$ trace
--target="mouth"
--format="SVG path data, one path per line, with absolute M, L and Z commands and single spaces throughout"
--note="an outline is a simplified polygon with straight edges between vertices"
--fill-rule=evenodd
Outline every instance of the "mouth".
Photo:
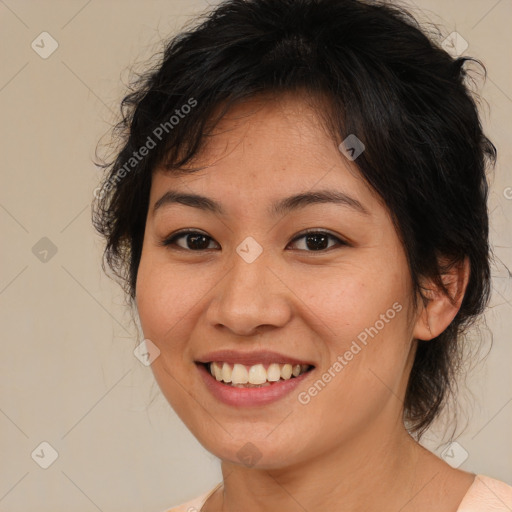
M 314 373 L 315 367 L 312 361 L 302 360 L 285 354 L 270 350 L 245 351 L 224 349 L 200 355 L 195 361 L 205 387 L 216 400 L 233 407 L 248 407 L 265 405 L 279 400 L 290 394 L 300 385 Z
M 313 373 L 315 366 L 297 360 L 285 362 L 278 362 L 281 358 L 272 357 L 270 361 L 258 362 L 253 356 L 246 358 L 244 362 L 225 361 L 219 358 L 214 361 L 195 361 L 205 387 L 214 399 L 224 404 L 235 408 L 258 407 L 271 404 L 280 400 L 291 393 Z M 237 357 L 239 361 L 244 358 Z
M 283 363 L 258 363 L 250 365 L 239 363 L 232 363 L 224 361 L 213 361 L 204 363 L 198 362 L 197 364 L 202 365 L 209 374 L 219 383 L 232 388 L 260 388 L 272 386 L 287 381 L 298 378 L 312 370 L 315 366 L 308 364 L 296 364 L 291 362 Z

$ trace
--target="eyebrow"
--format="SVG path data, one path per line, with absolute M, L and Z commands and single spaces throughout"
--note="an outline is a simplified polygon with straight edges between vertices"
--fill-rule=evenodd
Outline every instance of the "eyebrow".
M 296 194 L 276 201 L 270 205 L 269 214 L 273 216 L 282 215 L 309 205 L 331 203 L 347 207 L 359 213 L 366 215 L 370 215 L 369 211 L 356 199 L 341 191 L 325 189 Z M 153 208 L 153 213 L 165 205 L 180 204 L 221 215 L 226 214 L 220 203 L 208 197 L 191 193 L 184 193 L 168 190 L 161 198 L 157 200 Z

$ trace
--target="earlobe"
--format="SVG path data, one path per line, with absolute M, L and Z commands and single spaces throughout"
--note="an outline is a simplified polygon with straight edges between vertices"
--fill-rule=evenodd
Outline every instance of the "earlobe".
M 452 299 L 452 301 L 430 280 L 425 284 L 424 299 L 420 298 L 418 315 L 413 333 L 414 339 L 425 340 L 430 340 L 440 335 L 450 324 L 455 317 L 460 308 L 465 292 L 469 278 L 470 270 L 469 259 L 466 257 L 463 262 L 452 266 L 447 273 L 442 275 L 442 280 Z

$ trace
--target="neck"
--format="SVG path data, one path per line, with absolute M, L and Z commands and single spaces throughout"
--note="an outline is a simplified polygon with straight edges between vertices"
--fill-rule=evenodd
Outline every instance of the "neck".
M 402 425 L 395 424 L 386 429 L 369 428 L 361 432 L 346 443 L 341 443 L 334 449 L 293 466 L 276 469 L 247 468 L 227 461 L 222 462 L 224 489 L 213 509 L 228 512 L 247 510 L 254 512 L 276 512 L 284 510 L 316 512 L 339 509 L 341 502 L 345 512 L 380 512 L 385 501 L 387 509 L 406 511 L 416 495 L 427 482 L 425 473 L 417 474 L 423 462 L 434 457 L 413 440 Z

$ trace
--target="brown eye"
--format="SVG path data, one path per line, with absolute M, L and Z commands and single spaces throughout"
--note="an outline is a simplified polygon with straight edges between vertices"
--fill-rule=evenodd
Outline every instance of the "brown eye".
M 161 243 L 162 246 L 173 246 L 183 250 L 194 251 L 202 251 L 214 248 L 209 246 L 214 240 L 209 236 L 200 232 L 187 230 L 176 233 L 165 239 Z M 291 243 L 297 245 L 297 241 L 304 239 L 303 247 L 298 250 L 309 252 L 320 252 L 325 251 L 337 245 L 349 245 L 345 241 L 325 231 L 317 231 L 311 230 L 296 237 Z M 330 239 L 338 243 L 329 245 Z M 183 238 L 184 242 L 178 243 Z
M 191 231 L 183 231 L 169 237 L 162 241 L 162 246 L 168 246 L 175 245 L 182 249 L 194 251 L 200 251 L 208 249 L 210 242 L 214 240 L 207 235 L 199 232 Z M 184 245 L 180 245 L 176 240 L 185 239 Z
M 291 242 L 294 243 L 299 240 L 304 239 L 305 241 L 304 245 L 307 249 L 299 249 L 301 250 L 305 250 L 308 252 L 318 252 L 323 251 L 332 247 L 332 245 L 328 247 L 329 239 L 337 241 L 339 245 L 347 245 L 344 241 L 327 232 L 323 231 L 309 231 L 297 237 Z

